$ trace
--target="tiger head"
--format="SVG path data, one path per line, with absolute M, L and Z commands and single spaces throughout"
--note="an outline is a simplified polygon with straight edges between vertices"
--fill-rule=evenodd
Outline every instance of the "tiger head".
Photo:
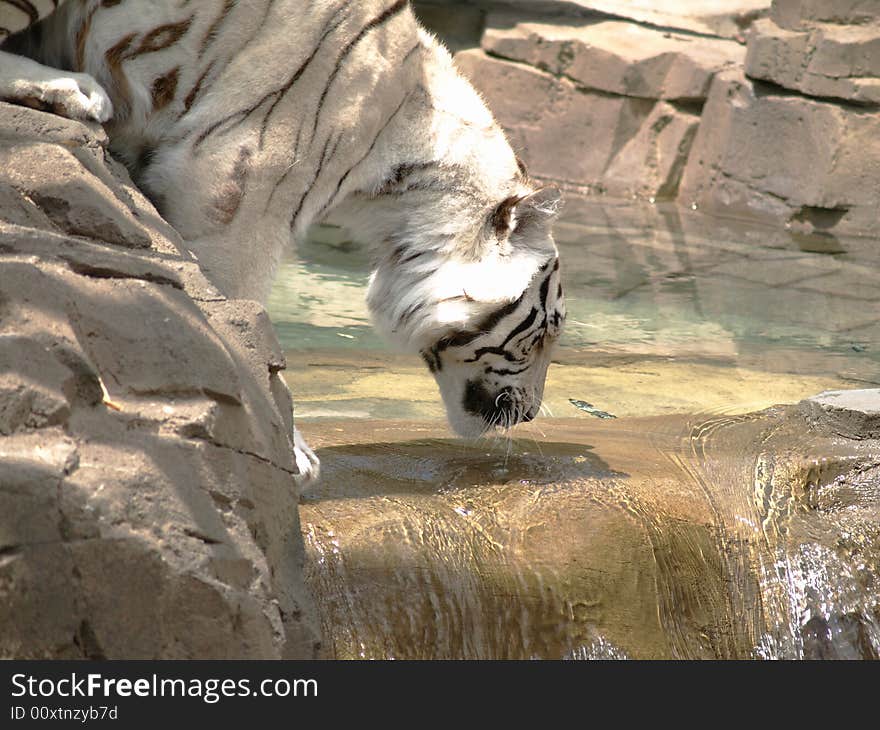
M 552 348 L 560 333 L 565 316 L 557 250 L 550 229 L 559 204 L 559 192 L 551 187 L 510 196 L 493 206 L 482 221 L 478 247 L 455 252 L 430 247 L 402 249 L 382 258 L 372 276 L 367 300 L 376 326 L 387 337 L 420 354 L 439 385 L 451 427 L 462 437 L 476 437 L 493 428 L 507 428 L 536 417 L 540 407 Z

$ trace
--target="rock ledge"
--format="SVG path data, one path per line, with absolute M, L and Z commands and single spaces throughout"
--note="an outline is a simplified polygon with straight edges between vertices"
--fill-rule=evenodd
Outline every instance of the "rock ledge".
M 316 654 L 319 640 L 314 607 L 302 581 L 303 550 L 290 444 L 291 405 L 278 377 L 285 361 L 264 310 L 253 302 L 226 300 L 212 287 L 182 247 L 182 242 L 106 152 L 103 130 L 25 108 L 0 103 L 0 657 L 9 658 L 309 658 Z

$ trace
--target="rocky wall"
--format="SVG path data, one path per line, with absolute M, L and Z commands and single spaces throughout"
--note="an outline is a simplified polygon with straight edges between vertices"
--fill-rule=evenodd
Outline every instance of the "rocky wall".
M 0 658 L 310 658 L 320 643 L 314 607 L 302 581 L 303 551 L 291 446 L 291 403 L 278 375 L 285 362 L 265 311 L 253 302 L 226 300 L 209 284 L 172 230 L 106 152 L 106 137 L 101 129 L 29 109 L 0 103 Z
M 819 234 L 880 234 L 877 206 L 880 195 L 880 12 L 876 3 L 859 0 L 723 0 L 644 2 L 637 0 L 566 2 L 464 2 L 430 0 L 417 4 L 421 17 L 456 49 L 457 64 L 483 94 L 535 177 L 596 194 L 671 200 L 717 215 L 755 219 Z

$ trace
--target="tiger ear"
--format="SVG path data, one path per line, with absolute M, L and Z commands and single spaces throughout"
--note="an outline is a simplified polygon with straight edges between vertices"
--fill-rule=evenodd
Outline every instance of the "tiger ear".
M 536 223 L 546 223 L 556 216 L 561 204 L 561 196 L 559 190 L 554 187 L 544 187 L 524 196 L 511 196 L 502 201 L 493 212 L 491 222 L 497 236 L 503 238 L 514 232 L 525 228 Z

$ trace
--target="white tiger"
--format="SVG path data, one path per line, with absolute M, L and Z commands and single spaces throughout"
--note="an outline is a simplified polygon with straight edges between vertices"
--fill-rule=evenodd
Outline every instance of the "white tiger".
M 560 197 L 555 189 L 536 189 L 479 95 L 455 70 L 449 53 L 417 23 L 406 0 L 154 0 L 0 0 L 0 74 L 0 98 L 43 107 L 73 117 L 106 123 L 112 149 L 169 222 L 182 234 L 208 276 L 228 296 L 265 301 L 284 247 L 312 223 L 330 216 L 372 247 L 375 263 L 367 300 L 376 325 L 389 338 L 422 355 L 439 384 L 451 426 L 465 438 L 534 418 L 539 409 L 552 345 L 565 317 L 556 248 L 549 229 Z M 295 430 L 296 463 L 306 477 L 317 474 L 318 461 Z

